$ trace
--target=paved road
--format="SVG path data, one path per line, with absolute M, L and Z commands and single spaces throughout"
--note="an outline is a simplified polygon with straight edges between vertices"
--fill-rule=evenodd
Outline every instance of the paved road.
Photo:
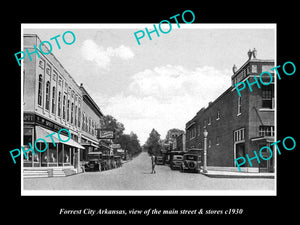
M 40 178 L 28 178 L 24 179 L 24 190 L 273 190 L 275 179 L 247 179 L 243 178 L 239 179 L 235 178 L 210 178 L 201 174 L 189 173 L 182 173 L 178 171 L 173 171 L 167 166 L 156 166 L 156 174 L 151 174 L 151 160 L 147 153 L 142 153 L 130 162 L 124 164 L 121 168 L 100 172 L 89 172 L 66 177 Z

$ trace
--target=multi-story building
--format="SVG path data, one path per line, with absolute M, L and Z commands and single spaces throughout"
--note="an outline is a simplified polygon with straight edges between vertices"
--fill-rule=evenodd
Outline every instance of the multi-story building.
M 82 106 L 82 116 L 81 137 L 81 143 L 85 148 L 81 153 L 80 160 L 83 161 L 87 160 L 87 153 L 93 151 L 98 150 L 99 148 L 99 140 L 97 137 L 97 128 L 100 128 L 100 120 L 102 119 L 103 115 L 99 107 L 98 106 L 91 97 L 83 86 L 81 82 L 80 88 L 82 92 L 83 101 Z
M 36 167 L 51 168 L 57 167 L 73 169 L 80 172 L 80 156 L 84 155 L 79 152 L 85 149 L 82 145 L 97 147 L 98 141 L 96 135 L 95 128 L 99 125 L 102 114 L 99 108 L 91 98 L 83 87 L 79 87 L 75 81 L 52 53 L 45 55 L 39 52 L 39 56 L 35 53 L 31 53 L 31 61 L 28 56 L 24 58 L 23 65 L 23 116 L 24 120 L 23 133 L 23 145 L 25 149 L 29 149 L 28 142 L 34 144 L 36 140 L 40 138 L 47 141 L 47 150 L 42 152 L 34 151 L 35 155 L 29 150 L 26 158 L 24 155 L 23 162 L 24 167 Z M 25 34 L 23 37 L 24 48 L 31 52 L 35 52 L 34 45 L 39 46 L 41 42 L 38 36 L 33 34 Z M 47 135 L 58 131 L 63 128 L 68 129 L 71 134 L 71 139 L 63 143 L 53 136 L 54 143 Z M 38 141 L 37 146 L 40 149 L 45 149 L 46 145 L 43 141 Z M 65 136 L 69 135 L 65 132 Z
M 274 113 L 275 108 L 274 91 L 274 82 L 268 85 L 260 85 L 259 89 L 256 84 L 251 85 L 252 91 L 246 86 L 239 97 L 234 84 L 247 80 L 250 84 L 254 82 L 256 77 L 258 81 L 260 73 L 267 71 L 271 73 L 274 79 L 274 73 L 270 69 L 274 67 L 274 60 L 267 60 L 257 59 L 255 54 L 253 58 L 249 54 L 249 59 L 238 69 L 234 66 L 233 70 L 232 81 L 232 85 L 214 101 L 209 103 L 207 108 L 202 108 L 186 125 L 186 145 L 187 149 L 196 148 L 203 149 L 204 145 L 204 130 L 208 131 L 207 142 L 207 165 L 218 167 L 236 167 L 235 159 L 242 156 L 245 157 L 247 153 L 250 159 L 255 156 L 253 151 L 258 152 L 262 146 L 270 146 L 270 143 L 274 141 L 275 128 L 274 126 L 275 122 Z M 251 161 L 253 165 L 251 169 L 248 161 L 244 166 L 243 171 L 267 171 L 272 172 L 274 169 L 274 157 L 267 161 L 263 160 L 259 163 L 255 159 Z M 269 82 L 270 78 L 261 77 L 265 83 Z M 263 151 L 265 159 L 271 153 Z
M 170 129 L 167 133 L 165 143 L 168 143 L 170 147 L 169 148 L 170 151 L 175 151 L 177 149 L 177 145 L 176 138 L 182 134 L 184 133 L 184 131 L 179 129 L 173 128 L 174 129 Z
M 178 151 L 181 151 L 186 152 L 186 135 L 185 133 L 181 133 L 181 134 L 177 136 L 175 140 L 176 144 L 176 149 L 174 150 Z

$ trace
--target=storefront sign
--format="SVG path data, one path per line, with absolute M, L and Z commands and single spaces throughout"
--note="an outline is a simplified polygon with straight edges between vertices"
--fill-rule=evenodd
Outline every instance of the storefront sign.
M 121 145 L 119 144 L 114 144 L 114 143 L 109 146 L 112 148 L 117 149 L 121 148 Z
M 62 134 L 68 134 L 68 133 L 64 131 L 64 127 L 61 126 L 51 121 L 36 114 L 32 113 L 24 113 L 23 118 L 24 122 L 29 123 L 31 122 L 35 124 L 42 125 L 42 126 L 51 130 L 58 131 L 63 129 Z
M 98 133 L 98 138 L 101 139 L 114 139 L 114 131 L 110 130 L 100 130 L 99 128 Z

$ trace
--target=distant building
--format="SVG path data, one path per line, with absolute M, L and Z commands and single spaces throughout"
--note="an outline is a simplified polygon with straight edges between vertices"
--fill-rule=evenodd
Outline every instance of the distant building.
M 185 133 L 184 133 L 180 134 L 180 135 L 176 137 L 176 142 L 175 140 L 176 145 L 176 149 L 174 150 L 179 151 L 184 151 L 185 153 L 186 149 L 186 137 Z
M 175 151 L 177 147 L 177 145 L 176 138 L 182 134 L 184 133 L 184 131 L 179 129 L 173 128 L 174 129 L 170 129 L 167 133 L 165 143 L 170 145 L 169 150 L 171 151 Z
M 232 81 L 232 85 L 214 101 L 209 103 L 208 108 L 202 108 L 191 120 L 186 123 L 186 149 L 195 148 L 203 149 L 203 143 L 204 139 L 203 132 L 206 128 L 208 132 L 207 143 L 207 166 L 232 167 L 236 167 L 235 159 L 242 156 L 245 157 L 247 153 L 250 158 L 255 156 L 253 153 L 254 149 L 257 153 L 262 146 L 270 146 L 270 143 L 274 142 L 275 129 L 274 106 L 275 108 L 274 89 L 274 82 L 267 86 L 261 85 L 260 89 L 254 84 L 252 87 L 253 91 L 251 92 L 247 85 L 245 89 L 241 92 L 242 96 L 240 98 L 235 88 L 234 84 L 245 80 L 249 78 L 249 83 L 255 82 L 254 75 L 259 80 L 260 73 L 264 71 L 269 71 L 274 79 L 274 72 L 270 70 L 274 65 L 274 60 L 268 60 L 256 59 L 256 51 L 253 59 L 249 53 L 249 58 L 238 70 L 235 65 L 233 69 Z M 251 161 L 253 165 L 249 170 L 256 171 L 274 171 L 274 156 L 268 161 L 261 160 L 260 165 L 255 159 Z M 262 152 L 267 159 L 269 152 Z M 248 160 L 244 167 L 250 167 Z M 265 82 L 268 84 L 269 76 Z

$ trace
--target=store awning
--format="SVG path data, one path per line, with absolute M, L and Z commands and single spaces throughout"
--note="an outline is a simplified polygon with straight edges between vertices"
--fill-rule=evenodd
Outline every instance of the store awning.
M 274 137 L 272 136 L 261 136 L 252 138 L 251 139 L 252 142 L 259 141 L 274 142 Z
M 54 133 L 54 132 L 42 127 L 38 126 L 36 126 L 36 140 L 39 139 L 43 139 L 48 143 L 53 143 L 51 142 L 57 143 L 61 143 L 72 146 L 77 148 L 84 149 L 84 147 L 80 145 L 80 144 L 75 141 L 71 139 L 66 142 L 61 142 L 58 137 L 56 131 L 54 135 L 53 135 L 46 137 L 48 135 Z M 62 140 L 66 140 L 69 138 L 61 133 L 60 132 L 60 136 Z M 36 142 L 44 142 L 43 140 L 39 140 Z M 53 138 L 53 142 L 52 140 Z

